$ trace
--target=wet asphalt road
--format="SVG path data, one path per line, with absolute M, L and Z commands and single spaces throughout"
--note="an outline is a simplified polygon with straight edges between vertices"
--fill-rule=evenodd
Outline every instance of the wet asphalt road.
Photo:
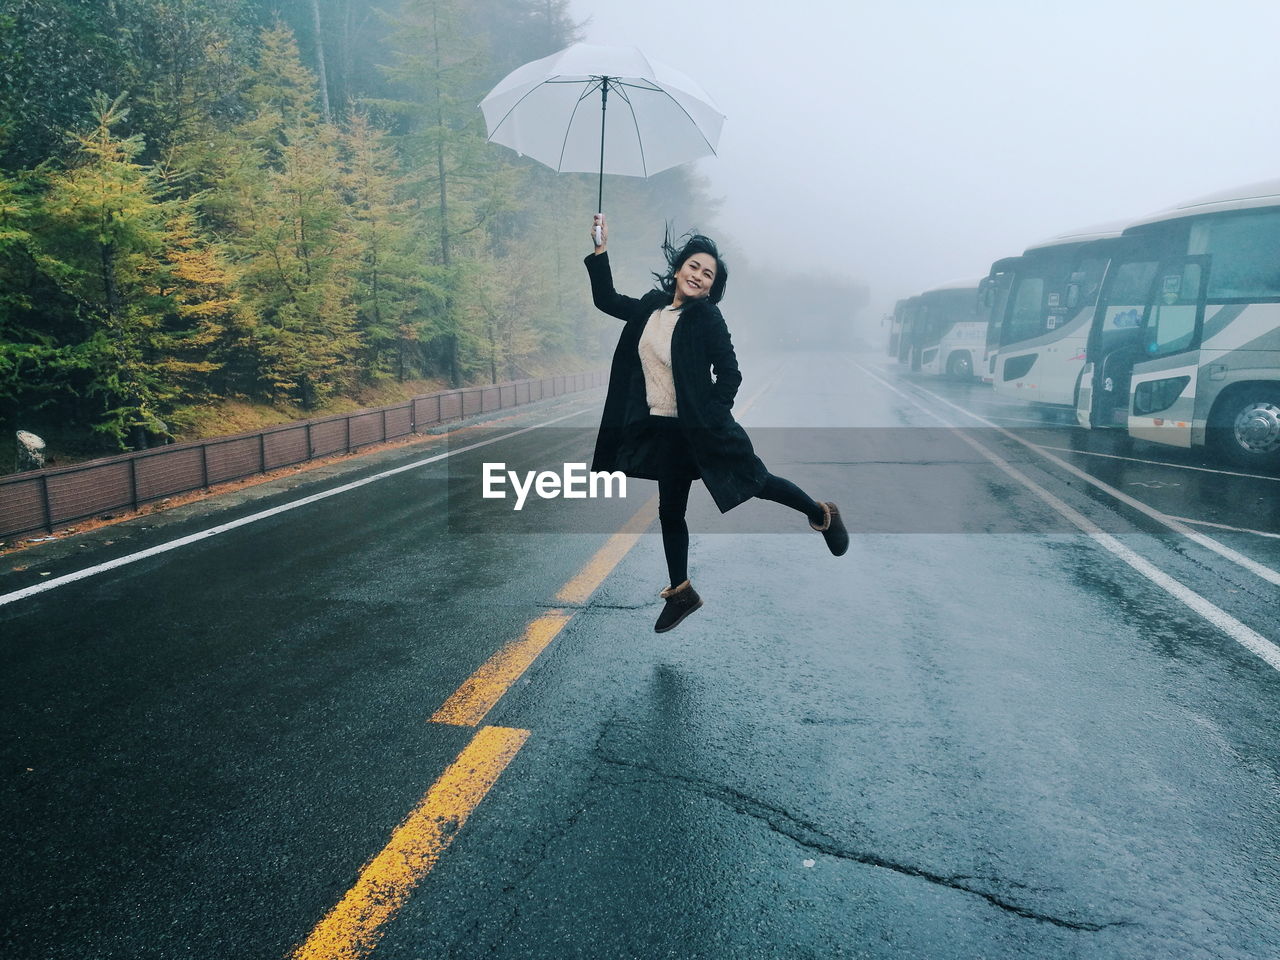
M 975 443 L 1245 629 L 1278 642 L 1277 586 L 1257 571 L 1280 569 L 1277 478 L 1233 476 L 1192 455 L 1055 425 L 980 386 L 909 377 L 878 356 L 784 354 L 773 360 L 744 355 L 744 400 L 763 390 L 742 416 L 772 470 L 841 505 L 855 536 L 840 560 L 780 506 L 753 502 L 721 518 L 700 490 L 691 506 L 692 576 L 707 605 L 669 635 L 651 633 L 664 580 L 660 539 L 645 535 L 483 722 L 531 733 L 440 861 L 383 929 L 373 957 L 704 958 L 901 957 L 1260 958 L 1280 956 L 1280 673 L 1263 658 L 1085 534 Z M 561 398 L 453 441 L 487 439 L 578 410 L 581 415 L 1 607 L 5 823 L 0 949 L 5 957 L 286 957 L 332 907 L 475 731 L 428 720 L 470 674 L 524 629 L 653 490 L 638 482 L 625 503 L 534 503 L 521 518 L 478 496 L 479 463 L 493 459 L 540 469 L 587 458 L 599 396 Z M 53 543 L 7 559 L 0 594 L 444 450 L 438 441 L 359 464 L 341 476 L 293 480 L 227 505 L 212 503 L 99 531 L 84 547 Z M 1188 522 L 1245 562 L 1189 540 L 1017 440 L 1027 439 L 1128 496 Z

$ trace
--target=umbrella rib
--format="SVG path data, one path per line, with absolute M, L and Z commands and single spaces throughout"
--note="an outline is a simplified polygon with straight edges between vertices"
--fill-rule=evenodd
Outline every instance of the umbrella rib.
M 673 97 L 665 88 L 658 84 L 650 82 L 652 85 L 643 85 L 636 83 L 630 83 L 618 82 L 617 87 L 631 87 L 649 92 L 659 93 L 671 100 L 689 120 L 707 145 L 713 156 L 719 156 L 715 148 L 706 137 L 699 125 L 678 100 Z M 625 93 L 620 93 L 629 104 L 630 100 L 626 98 Z
M 644 177 L 648 177 L 647 165 L 643 140 L 639 130 L 638 119 L 630 97 L 626 93 L 625 89 L 621 89 L 618 94 L 624 101 L 628 105 L 632 118 L 640 153 L 641 164 Z
M 576 102 L 568 122 L 566 125 L 564 138 L 562 142 L 562 147 L 556 168 L 559 173 L 563 164 L 563 158 L 567 143 L 576 114 L 578 108 L 586 97 L 600 88 L 603 80 L 599 83 L 595 84 L 584 90 Z
M 715 148 L 709 141 L 699 125 L 679 101 L 674 98 L 666 90 L 659 87 L 657 92 L 660 92 L 675 104 L 688 119 L 708 147 L 713 156 L 718 156 Z
M 543 83 L 537 83 L 518 99 L 514 105 L 508 110 L 494 127 L 492 133 L 489 134 L 488 141 L 492 143 L 493 137 L 514 111 L 519 107 L 521 103 L 535 92 Z M 564 81 L 552 80 L 542 82 L 566 82 Z

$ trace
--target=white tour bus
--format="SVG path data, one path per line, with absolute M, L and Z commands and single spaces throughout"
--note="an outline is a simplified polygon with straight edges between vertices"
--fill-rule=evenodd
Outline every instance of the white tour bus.
M 1093 320 L 1076 414 L 1083 427 L 1124 427 L 1135 437 L 1183 447 L 1209 445 L 1237 464 L 1258 468 L 1280 467 L 1280 179 L 1204 197 L 1134 222 L 1122 233 L 1122 246 L 1112 255 Z
M 985 313 L 979 310 L 978 279 L 951 282 L 921 293 L 914 318 L 912 369 L 935 375 L 945 375 L 960 379 L 972 378 L 984 353 L 987 325 Z
M 1127 222 L 1115 222 L 1073 231 L 1031 246 L 1017 260 L 1005 310 L 993 326 L 992 337 L 997 346 L 992 378 L 995 392 L 1022 400 L 1074 410 L 1078 386 L 1085 361 L 1085 350 L 1098 293 L 1109 258 Z

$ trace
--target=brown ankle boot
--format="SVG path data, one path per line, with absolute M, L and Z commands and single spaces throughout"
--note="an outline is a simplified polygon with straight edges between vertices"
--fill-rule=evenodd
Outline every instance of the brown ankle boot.
M 839 513 L 837 505 L 833 502 L 821 502 L 824 512 L 824 522 L 820 525 L 810 522 L 811 528 L 822 533 L 825 541 L 831 553 L 836 556 L 841 556 L 847 551 L 849 543 L 849 536 Z
M 655 625 L 655 632 L 661 633 L 672 629 L 704 603 L 692 586 L 688 579 L 679 585 L 663 589 L 659 595 L 667 601 Z

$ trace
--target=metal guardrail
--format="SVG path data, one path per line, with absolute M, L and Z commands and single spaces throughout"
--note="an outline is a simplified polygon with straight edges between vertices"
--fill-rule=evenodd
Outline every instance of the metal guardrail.
M 52 532 L 62 525 L 116 510 L 131 509 L 168 497 L 328 456 L 419 433 L 421 428 L 603 385 L 608 375 L 603 370 L 585 373 L 445 391 L 418 397 L 400 404 L 286 424 L 251 433 L 171 445 L 81 463 L 0 477 L 0 538 L 41 531 Z

